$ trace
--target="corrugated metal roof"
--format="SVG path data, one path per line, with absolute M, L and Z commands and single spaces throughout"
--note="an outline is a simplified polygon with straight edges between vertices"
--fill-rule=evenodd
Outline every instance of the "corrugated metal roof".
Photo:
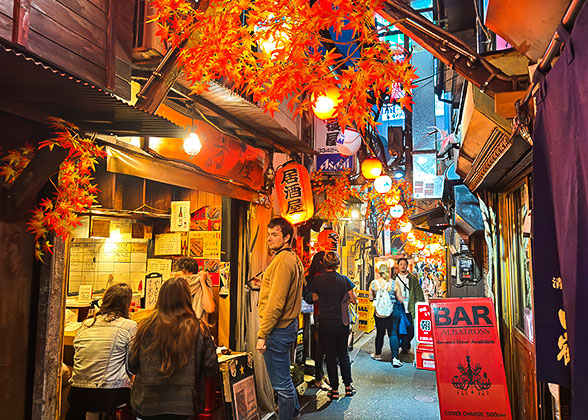
M 128 104 L 111 93 L 101 88 L 62 71 L 14 49 L 0 44 L 0 66 L 2 73 L 0 80 L 0 90 L 5 98 L 14 98 L 14 103 L 22 109 L 30 108 L 51 116 L 59 117 L 74 123 L 86 130 L 107 134 L 126 136 L 185 137 L 186 131 L 165 118 L 142 111 Z
M 300 151 L 307 153 L 314 153 L 309 145 L 304 142 L 293 133 L 285 127 L 254 103 L 238 95 L 226 87 L 218 83 L 210 82 L 208 90 L 198 95 L 206 102 L 212 104 L 244 124 L 241 128 L 223 118 L 221 118 L 214 122 L 227 129 L 237 132 L 239 136 L 249 139 L 254 139 L 258 143 L 263 142 L 263 140 L 247 131 L 243 126 L 247 126 L 263 134 L 288 149 Z M 181 73 L 177 81 L 185 88 L 189 88 L 189 84 Z M 200 107 L 201 111 L 207 115 L 207 118 L 214 118 L 215 113 L 213 109 L 206 112 Z M 194 100 L 198 102 L 195 96 Z

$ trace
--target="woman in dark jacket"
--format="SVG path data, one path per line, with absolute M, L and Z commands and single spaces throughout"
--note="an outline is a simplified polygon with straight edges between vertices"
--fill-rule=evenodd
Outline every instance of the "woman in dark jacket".
M 339 398 L 338 389 L 339 379 L 337 366 L 339 364 L 343 381 L 345 385 L 345 396 L 351 396 L 355 394 L 355 390 L 352 385 L 351 369 L 348 351 L 349 321 L 348 303 L 356 303 L 356 297 L 353 291 L 354 285 L 349 278 L 336 272 L 340 264 L 340 257 L 335 251 L 328 251 L 323 258 L 324 273 L 315 276 L 311 287 L 314 300 L 319 302 L 320 307 L 319 318 L 319 335 L 327 360 L 327 370 L 332 390 L 328 392 L 331 399 Z
M 204 323 L 198 320 L 193 310 L 188 282 L 182 277 L 174 277 L 165 282 L 161 288 L 156 306 L 152 314 L 139 324 L 131 350 L 128 368 L 136 375 L 131 394 L 131 404 L 137 415 L 144 420 L 190 419 L 201 411 L 205 397 L 204 377 L 214 377 L 219 373 L 215 347 Z

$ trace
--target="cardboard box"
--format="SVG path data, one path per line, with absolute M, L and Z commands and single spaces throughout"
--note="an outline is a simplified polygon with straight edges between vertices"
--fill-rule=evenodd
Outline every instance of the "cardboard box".
M 418 344 L 416 351 L 415 364 L 417 369 L 431 370 L 435 370 L 435 359 L 433 346 Z

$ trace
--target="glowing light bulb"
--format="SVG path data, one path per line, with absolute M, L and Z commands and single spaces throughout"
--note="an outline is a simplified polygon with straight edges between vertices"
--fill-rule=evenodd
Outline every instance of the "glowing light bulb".
M 195 156 L 200 152 L 202 148 L 202 144 L 199 137 L 195 132 L 191 132 L 188 137 L 184 140 L 183 144 L 183 148 L 186 153 L 191 156 Z

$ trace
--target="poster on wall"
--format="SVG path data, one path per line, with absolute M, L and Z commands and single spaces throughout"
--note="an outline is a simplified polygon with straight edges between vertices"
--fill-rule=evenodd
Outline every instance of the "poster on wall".
M 220 262 L 219 269 L 219 296 L 228 296 L 230 289 L 230 262 Z
M 190 219 L 190 201 L 171 201 L 171 207 L 170 230 L 172 232 L 184 231 L 188 231 L 190 227 L 191 220 Z
M 430 305 L 432 317 L 434 350 L 436 359 L 436 373 L 441 419 L 469 419 L 492 418 L 511 420 L 511 414 L 503 361 L 493 304 L 491 298 L 455 298 L 449 299 L 430 300 Z
M 213 231 L 190 231 L 189 236 L 189 250 L 190 248 L 189 256 L 193 258 L 210 259 L 219 259 L 221 250 L 221 233 Z

